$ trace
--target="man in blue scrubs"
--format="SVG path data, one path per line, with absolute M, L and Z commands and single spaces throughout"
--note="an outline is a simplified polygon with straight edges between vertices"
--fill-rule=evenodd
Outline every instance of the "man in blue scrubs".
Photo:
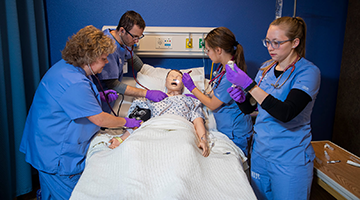
M 141 120 L 116 117 L 102 111 L 100 104 L 100 95 L 95 85 L 92 81 L 90 75 L 99 73 L 107 62 L 107 55 L 115 51 L 115 46 L 112 40 L 101 31 L 93 26 L 87 26 L 71 37 L 62 52 L 62 59 L 51 67 L 43 77 L 38 87 L 28 114 L 20 147 L 20 151 L 26 154 L 26 161 L 32 165 L 39 173 L 41 192 L 42 199 L 69 199 L 72 191 L 80 177 L 85 165 L 86 153 L 92 138 L 101 127 L 136 127 L 140 126 Z
M 130 63 L 136 71 L 140 71 L 143 65 L 143 63 L 139 57 L 132 51 L 132 48 L 135 43 L 139 42 L 140 39 L 144 37 L 143 32 L 145 28 L 145 23 L 141 15 L 133 11 L 128 11 L 123 14 L 116 29 L 108 29 L 103 32 L 115 41 L 116 47 L 115 52 L 109 55 L 108 58 L 109 63 L 105 65 L 103 70 L 98 76 L 104 89 L 112 89 L 119 93 L 124 94 L 130 96 L 141 97 L 145 97 L 152 101 L 158 102 L 167 97 L 167 96 L 164 92 L 156 90 L 148 90 L 137 88 L 121 83 L 126 65 L 127 62 L 131 62 Z M 107 110 L 107 106 L 103 108 Z

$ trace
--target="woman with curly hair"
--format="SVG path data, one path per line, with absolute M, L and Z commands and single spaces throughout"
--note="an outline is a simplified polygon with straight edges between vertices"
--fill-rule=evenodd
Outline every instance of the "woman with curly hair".
M 41 190 L 42 199 L 69 199 L 72 191 L 80 177 L 85 165 L 85 158 L 91 139 L 101 127 L 118 127 L 125 126 L 130 128 L 140 126 L 141 121 L 127 118 L 116 117 L 102 111 L 101 106 L 100 95 L 90 76 L 101 72 L 104 65 L 108 62 L 107 56 L 115 51 L 115 43 L 101 31 L 93 26 L 89 25 L 80 30 L 68 40 L 62 54 L 63 59 L 53 65 L 47 72 L 42 79 L 38 87 L 28 114 L 20 147 L 20 151 L 26 154 L 26 161 L 38 170 Z

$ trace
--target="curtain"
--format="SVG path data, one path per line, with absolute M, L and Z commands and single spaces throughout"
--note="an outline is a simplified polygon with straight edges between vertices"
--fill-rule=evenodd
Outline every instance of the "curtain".
M 45 15 L 45 8 L 43 0 L 2 0 L 0 3 L 0 20 L 1 24 L 0 39 L 0 102 L 1 110 L 0 121 L 1 125 L 0 154 L 0 174 L 1 178 L 0 185 L 0 193 L 1 199 L 12 199 L 15 197 L 32 191 L 32 178 L 35 171 L 29 164 L 25 162 L 25 155 L 19 151 L 20 144 L 27 113 L 32 101 L 33 96 L 42 76 L 50 66 L 49 62 L 47 42 L 47 33 Z

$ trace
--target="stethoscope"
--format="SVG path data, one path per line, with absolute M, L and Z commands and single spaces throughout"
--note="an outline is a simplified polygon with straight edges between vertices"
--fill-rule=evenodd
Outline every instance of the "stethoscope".
M 99 79 L 95 74 L 89 64 L 88 65 L 88 66 L 92 74 L 96 79 L 101 90 L 100 92 L 102 92 L 105 97 L 106 101 L 106 102 L 112 113 L 116 116 L 118 116 L 122 103 L 124 99 L 124 94 L 119 94 L 122 95 L 122 99 L 120 103 L 119 102 L 119 106 L 117 114 L 115 112 L 112 108 L 112 106 L 111 106 L 107 96 L 105 93 L 105 92 Z M 130 49 L 126 46 L 121 36 L 122 35 L 119 35 L 121 42 L 125 45 L 123 45 L 111 34 L 112 37 L 118 42 L 120 46 L 124 48 L 129 52 L 130 52 L 132 62 L 132 66 L 133 76 L 136 82 L 145 89 L 148 90 L 150 90 L 138 82 L 135 76 L 134 68 L 133 55 L 133 45 L 131 49 Z
M 130 53 L 131 57 L 132 65 L 131 65 L 132 67 L 133 77 L 137 84 L 144 88 L 145 90 L 149 90 L 148 88 L 139 83 L 136 77 L 135 76 L 134 64 L 133 57 L 133 47 L 135 46 L 132 46 L 130 50 L 123 40 L 121 35 L 119 34 L 120 39 L 122 43 L 122 44 L 116 40 L 116 38 L 111 34 L 114 39 L 118 42 L 120 46 L 124 48 Z
M 209 82 L 209 87 L 211 84 L 212 89 L 210 90 L 212 90 L 216 89 L 219 85 L 221 81 L 224 74 L 225 74 L 225 70 L 223 71 L 222 72 L 223 67 L 221 63 L 213 73 L 214 78 L 212 78 Z M 215 89 L 214 87 L 215 84 Z M 215 81 L 216 79 L 216 83 Z
M 116 114 L 114 110 L 113 110 L 111 105 L 110 104 L 109 99 L 108 101 L 108 96 L 106 95 L 101 83 L 99 79 L 95 74 L 90 66 L 90 64 L 87 65 L 90 70 L 92 74 L 95 78 L 96 79 L 101 90 L 100 92 L 102 92 L 106 100 L 106 102 L 112 113 L 116 116 L 120 115 L 119 114 L 120 109 L 123 99 L 124 101 L 124 95 L 121 102 L 120 103 L 118 110 L 118 114 Z M 123 95 L 122 93 L 121 95 Z
M 299 60 L 300 56 L 298 54 L 297 57 L 290 65 L 286 67 L 282 74 L 278 77 L 276 82 L 274 83 L 276 84 L 270 84 L 276 89 L 280 89 L 290 77 L 293 72 L 295 69 L 295 63 Z M 258 84 L 259 87 L 260 85 L 260 84 L 265 76 L 271 68 L 275 67 L 277 63 L 276 61 L 272 61 L 274 62 L 269 65 L 271 65 L 263 74 L 263 75 L 260 80 Z M 282 78 L 283 74 L 290 68 L 292 68 L 290 73 L 289 75 L 284 81 L 281 85 L 279 85 L 278 81 Z

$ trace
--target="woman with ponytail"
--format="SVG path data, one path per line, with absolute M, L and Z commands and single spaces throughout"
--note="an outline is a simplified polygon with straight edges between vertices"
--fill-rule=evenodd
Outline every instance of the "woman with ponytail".
M 236 103 L 227 92 L 227 88 L 231 87 L 232 84 L 226 78 L 227 73 L 224 66 L 230 61 L 233 61 L 241 70 L 246 71 L 246 65 L 242 46 L 237 42 L 235 36 L 228 28 L 222 27 L 218 27 L 208 33 L 205 39 L 205 51 L 213 63 L 220 63 L 217 73 L 211 83 L 213 86 L 212 90 L 207 94 L 203 94 L 194 84 L 189 74 L 184 72 L 183 79 L 183 83 L 187 89 L 193 93 L 203 104 L 213 111 L 217 126 L 217 130 L 225 134 L 247 155 L 248 153 L 248 142 L 251 135 L 253 125 L 251 120 L 251 116 L 243 113 L 239 108 Z
M 313 162 L 315 155 L 311 142 L 312 137 L 311 130 L 311 114 L 320 86 L 320 71 L 316 66 L 305 58 L 306 30 L 306 25 L 303 19 L 299 17 L 281 17 L 273 21 L 270 25 L 263 43 L 272 59 L 263 64 L 256 76 L 255 81 L 248 77 L 244 71 L 238 70 L 228 73 L 227 79 L 232 83 L 238 86 L 238 88 L 229 88 L 228 91 L 234 99 L 247 92 L 246 101 L 238 104 L 241 110 L 250 112 L 257 107 L 259 112 L 254 127 L 254 141 L 251 154 L 251 183 L 258 199 L 309 199 L 313 174 Z M 227 65 L 226 70 L 230 69 Z

